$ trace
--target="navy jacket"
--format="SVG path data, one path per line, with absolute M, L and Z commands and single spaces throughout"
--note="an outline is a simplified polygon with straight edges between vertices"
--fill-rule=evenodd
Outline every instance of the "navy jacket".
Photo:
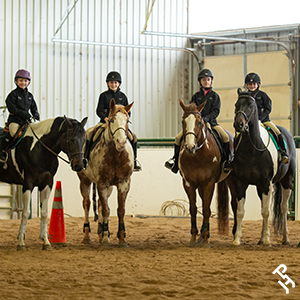
M 207 122 L 214 126 L 218 125 L 216 118 L 217 118 L 220 112 L 221 103 L 219 95 L 214 91 L 213 92 L 212 87 L 206 95 L 205 96 L 202 87 L 199 92 L 195 93 L 192 97 L 191 103 L 193 102 L 198 106 L 207 100 L 207 101 L 204 108 L 201 113 L 202 116 L 205 122 Z
M 100 123 L 105 123 L 105 117 L 108 117 L 110 109 L 110 102 L 113 97 L 116 103 L 116 104 L 120 104 L 124 106 L 128 105 L 128 100 L 126 95 L 118 89 L 116 92 L 115 92 L 110 89 L 100 94 L 96 111 L 96 113 L 100 119 Z M 130 116 L 130 111 L 129 114 Z
M 258 112 L 259 120 L 263 123 L 269 121 L 270 121 L 269 113 L 270 115 L 272 108 L 272 102 L 268 95 L 264 92 L 260 90 L 258 92 L 256 91 L 253 93 L 251 93 L 254 98 L 255 98 L 258 110 Z
M 19 86 L 17 88 L 10 92 L 6 99 L 6 105 L 8 110 L 10 114 L 8 118 L 8 124 L 13 123 L 17 123 L 21 125 L 25 124 L 27 120 L 29 121 L 32 115 L 35 119 L 39 120 L 40 118 L 37 106 L 33 96 L 28 90 L 27 88 L 23 90 Z M 29 110 L 31 113 L 30 115 Z

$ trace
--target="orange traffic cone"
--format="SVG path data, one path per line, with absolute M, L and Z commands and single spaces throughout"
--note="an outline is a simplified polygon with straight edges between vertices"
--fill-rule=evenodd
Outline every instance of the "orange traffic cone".
M 50 220 L 49 231 L 49 239 L 50 243 L 57 244 L 61 244 L 66 243 L 66 239 L 64 221 L 64 216 L 62 200 L 61 185 L 61 181 L 57 181 L 56 186 L 53 203 L 51 216 Z

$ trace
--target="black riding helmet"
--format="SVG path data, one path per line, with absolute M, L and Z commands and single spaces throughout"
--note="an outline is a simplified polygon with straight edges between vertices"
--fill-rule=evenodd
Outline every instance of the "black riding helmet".
M 122 81 L 120 73 L 116 72 L 117 71 L 113 71 L 109 73 L 108 74 L 106 78 L 106 82 L 113 81 L 118 81 L 121 85 Z
M 211 77 L 212 81 L 213 79 L 213 73 L 208 69 L 203 69 L 199 72 L 198 76 L 198 80 L 200 84 L 200 86 L 202 86 L 201 82 L 201 78 L 206 77 Z
M 261 81 L 259 75 L 255 73 L 248 73 L 245 78 L 245 84 L 252 83 L 256 83 L 260 85 L 261 83 Z

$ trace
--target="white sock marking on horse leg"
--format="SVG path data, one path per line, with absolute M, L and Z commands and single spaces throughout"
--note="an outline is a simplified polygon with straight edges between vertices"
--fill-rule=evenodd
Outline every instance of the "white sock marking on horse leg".
M 261 242 L 265 245 L 270 245 L 270 233 L 268 224 L 269 214 L 270 199 L 272 194 L 272 190 L 273 188 L 272 184 L 270 184 L 269 191 L 268 195 L 262 195 L 261 212 L 263 219 L 263 224 L 262 229 L 260 242 Z
M 238 201 L 237 210 L 237 226 L 235 236 L 235 238 L 233 242 L 233 245 L 237 246 L 240 245 L 240 241 L 242 234 L 241 229 L 242 221 L 244 217 L 245 211 L 244 207 L 245 205 L 245 198 L 242 198 L 242 199 Z
M 25 236 L 27 223 L 30 213 L 30 206 L 31 192 L 32 191 L 28 190 L 23 193 L 23 204 L 22 217 L 18 235 L 17 237 L 18 239 L 18 245 L 21 246 L 25 246 L 24 239 L 25 241 Z
M 47 221 L 48 213 L 48 201 L 50 193 L 50 188 L 51 187 L 47 186 L 40 192 L 40 199 L 42 207 L 41 208 L 41 212 L 40 231 L 40 235 L 39 237 L 44 241 L 44 245 L 49 245 L 50 243 L 48 239 Z
M 283 222 L 282 235 L 283 236 L 282 243 L 289 243 L 288 233 L 287 222 L 288 204 L 289 198 L 291 194 L 291 190 L 289 189 L 283 189 L 282 187 L 282 195 L 281 210 L 283 218 Z

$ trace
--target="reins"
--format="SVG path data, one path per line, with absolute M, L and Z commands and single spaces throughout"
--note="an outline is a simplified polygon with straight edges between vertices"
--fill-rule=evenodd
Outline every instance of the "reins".
M 30 123 L 27 120 L 28 125 L 30 128 L 32 132 L 35 137 L 42 145 L 44 147 L 50 152 L 68 164 L 70 164 L 70 161 L 67 160 L 62 157 L 58 154 L 56 153 L 51 149 L 42 141 L 41 140 L 36 134 L 33 129 Z M 77 152 L 79 153 L 74 153 L 70 154 L 70 156 L 74 156 L 76 154 L 81 153 L 83 152 Z M 68 130 L 69 130 L 67 127 L 67 144 L 69 140 L 68 137 Z M 69 148 L 68 150 L 70 150 Z M 68 145 L 69 147 L 69 144 Z

